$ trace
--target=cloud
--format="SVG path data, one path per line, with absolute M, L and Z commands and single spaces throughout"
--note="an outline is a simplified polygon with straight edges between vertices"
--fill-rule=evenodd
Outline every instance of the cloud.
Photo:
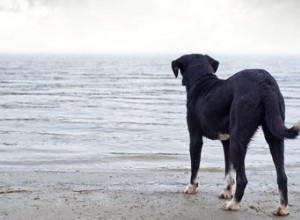
M 249 1 L 227 0 L 213 0 L 209 1 L 199 0 L 153 0 L 149 1 L 131 0 L 50 0 L 0 0 L 0 29 L 5 30 L 0 36 L 0 47 L 3 51 L 64 52 L 136 53 L 159 52 L 197 52 L 201 51 L 236 52 L 300 52 L 300 37 L 299 24 L 300 8 L 299 1 L 293 0 L 282 1 L 278 0 L 257 0 Z

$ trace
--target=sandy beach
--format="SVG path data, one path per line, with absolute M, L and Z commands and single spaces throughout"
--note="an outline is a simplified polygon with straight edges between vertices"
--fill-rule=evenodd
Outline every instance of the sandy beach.
M 189 170 L 100 170 L 96 172 L 79 171 L 69 172 L 37 171 L 1 171 L 0 206 L 0 219 L 120 219 L 250 219 L 266 219 L 281 218 L 271 215 L 278 203 L 276 176 L 274 170 L 248 170 L 248 184 L 240 210 L 236 212 L 222 211 L 221 206 L 225 201 L 217 198 L 224 186 L 223 171 L 216 169 L 205 169 L 199 172 L 200 188 L 197 195 L 184 195 L 183 191 L 189 180 Z M 299 173 L 296 168 L 286 168 L 289 180 L 290 215 L 284 219 L 299 219 L 300 182 Z

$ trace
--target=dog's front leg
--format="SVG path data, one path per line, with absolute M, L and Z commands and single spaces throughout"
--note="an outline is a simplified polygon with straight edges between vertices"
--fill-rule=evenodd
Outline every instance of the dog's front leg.
M 191 172 L 190 185 L 185 188 L 184 193 L 189 194 L 195 194 L 197 191 L 198 184 L 197 180 L 197 176 L 200 164 L 201 154 L 203 142 L 202 140 L 202 136 L 197 135 L 193 136 L 194 135 L 190 134 L 190 150 L 191 168 Z
M 226 186 L 220 196 L 221 199 L 230 199 L 233 197 L 233 193 L 234 189 L 233 189 L 235 182 L 233 174 L 233 168 L 232 164 L 230 160 L 229 144 L 229 140 L 224 140 L 226 141 L 221 141 L 223 146 L 225 163 L 225 172 Z

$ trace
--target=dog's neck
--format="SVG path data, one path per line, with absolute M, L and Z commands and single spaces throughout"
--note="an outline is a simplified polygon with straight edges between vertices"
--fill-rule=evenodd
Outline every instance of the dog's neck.
M 198 75 L 191 79 L 186 87 L 187 95 L 187 106 L 189 106 L 192 101 L 195 100 L 193 97 L 200 96 L 204 96 L 208 94 L 214 87 L 222 81 L 214 74 L 210 73 L 203 73 L 199 74 L 196 74 Z
M 189 79 L 186 86 L 187 93 L 193 92 L 193 90 L 197 89 L 197 90 L 201 89 L 202 90 L 207 90 L 207 88 L 209 88 L 217 82 L 220 81 L 216 75 L 211 73 L 203 72 L 205 73 L 192 74 L 194 75 L 189 76 Z

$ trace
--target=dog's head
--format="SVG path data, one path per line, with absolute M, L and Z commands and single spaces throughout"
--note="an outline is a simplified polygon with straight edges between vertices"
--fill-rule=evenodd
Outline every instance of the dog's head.
M 175 77 L 178 77 L 179 70 L 180 70 L 182 77 L 182 85 L 186 86 L 188 85 L 186 84 L 195 79 L 200 75 L 198 74 L 212 74 L 216 72 L 219 64 L 220 63 L 216 60 L 207 55 L 195 54 L 191 54 L 189 55 L 185 55 L 173 61 L 172 62 L 172 69 L 174 73 Z

